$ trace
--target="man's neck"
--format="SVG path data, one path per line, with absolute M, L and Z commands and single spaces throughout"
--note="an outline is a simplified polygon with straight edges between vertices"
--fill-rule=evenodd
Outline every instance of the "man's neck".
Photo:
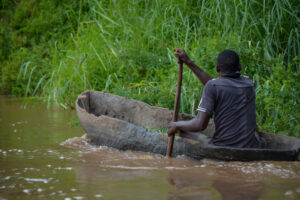
M 219 77 L 223 77 L 236 78 L 240 77 L 240 71 L 232 72 L 226 73 L 228 72 L 221 72 L 220 70 L 219 75 Z

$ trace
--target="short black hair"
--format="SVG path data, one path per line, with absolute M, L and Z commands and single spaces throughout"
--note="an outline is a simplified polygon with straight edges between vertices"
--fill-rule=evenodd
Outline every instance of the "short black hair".
M 241 70 L 240 60 L 238 54 L 235 52 L 231 50 L 224 50 L 218 55 L 217 60 L 217 70 L 219 70 L 222 72 L 229 73 L 239 71 Z

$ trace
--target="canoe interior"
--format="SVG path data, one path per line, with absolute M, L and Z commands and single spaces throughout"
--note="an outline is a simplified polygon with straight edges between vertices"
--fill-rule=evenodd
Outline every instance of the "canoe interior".
M 151 106 L 145 103 L 135 100 L 127 99 L 127 98 L 111 94 L 93 91 L 87 91 L 81 94 L 87 97 L 82 99 L 78 98 L 77 105 L 91 114 L 98 116 L 104 115 L 110 117 L 125 121 L 134 125 L 154 130 L 165 129 L 172 118 L 173 111 L 163 108 Z M 259 136 L 262 143 L 262 149 L 287 150 L 293 150 L 298 152 L 300 148 L 300 140 L 296 138 L 282 135 L 259 132 Z M 213 136 L 214 130 L 214 125 L 211 119 L 209 123 L 208 128 L 204 131 L 200 133 L 203 134 L 210 138 Z M 193 116 L 188 114 L 179 114 L 179 120 L 189 120 L 193 118 Z
M 106 93 L 99 92 L 93 91 L 88 91 L 81 94 L 87 97 L 77 101 L 77 104 L 88 112 L 97 116 L 103 115 L 122 120 L 131 123 L 135 125 L 154 130 L 166 129 L 168 124 L 172 119 L 173 111 L 168 109 L 159 107 L 151 106 L 145 103 L 135 100 L 128 99 L 124 97 L 119 96 Z M 208 128 L 202 133 L 212 137 L 214 130 L 214 126 L 213 122 L 210 122 Z M 179 120 L 188 120 L 193 118 L 193 116 L 188 114 L 179 114 Z

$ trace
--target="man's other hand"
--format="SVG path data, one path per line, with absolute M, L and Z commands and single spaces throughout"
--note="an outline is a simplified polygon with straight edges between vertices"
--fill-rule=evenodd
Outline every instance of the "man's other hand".
M 174 54 L 178 59 L 180 63 L 180 61 L 186 64 L 190 63 L 191 61 L 187 54 L 186 53 L 183 49 L 176 49 L 176 52 L 175 50 Z
M 178 130 L 176 123 L 177 122 L 170 122 L 168 126 L 168 133 L 167 131 L 168 136 L 171 136 L 177 132 Z

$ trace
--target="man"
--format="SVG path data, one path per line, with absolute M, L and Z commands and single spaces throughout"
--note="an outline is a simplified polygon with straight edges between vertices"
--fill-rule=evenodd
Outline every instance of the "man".
M 248 77 L 240 76 L 241 67 L 238 54 L 231 50 L 225 50 L 218 55 L 216 69 L 219 74 L 219 79 L 213 79 L 206 73 L 191 61 L 183 49 L 177 49 L 174 54 L 179 60 L 188 66 L 205 86 L 203 91 L 201 100 L 198 109 L 198 113 L 196 117 L 189 121 L 179 121 L 170 123 L 168 129 L 168 135 L 170 136 L 180 130 L 188 132 L 195 131 L 203 131 L 207 126 L 210 118 L 214 115 L 215 128 L 215 132 L 211 141 L 214 145 L 221 146 L 225 146 L 241 148 L 259 148 L 259 143 L 255 135 L 256 126 L 255 107 L 255 94 L 253 82 Z

